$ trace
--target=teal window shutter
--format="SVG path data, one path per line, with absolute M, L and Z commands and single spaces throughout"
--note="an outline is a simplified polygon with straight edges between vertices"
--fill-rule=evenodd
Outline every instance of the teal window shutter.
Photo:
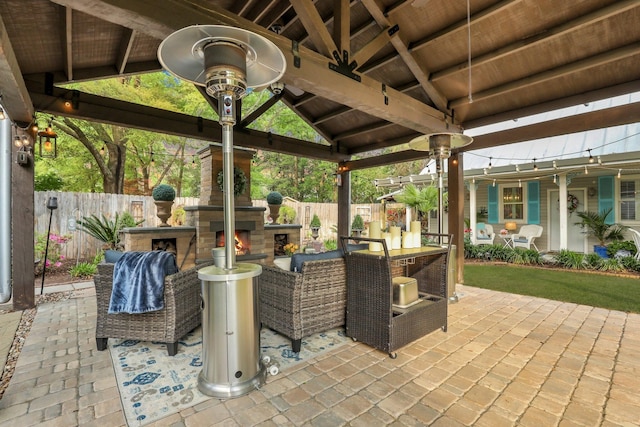
M 499 223 L 499 217 L 498 194 L 498 188 L 490 184 L 488 187 L 488 223 Z
M 540 195 L 539 182 L 535 181 L 527 182 L 527 222 L 530 224 L 540 224 Z
M 610 208 L 612 209 L 611 213 L 607 216 L 606 224 L 613 224 L 616 218 L 615 211 L 615 182 L 613 176 L 600 176 L 598 179 L 598 211 L 601 212 Z

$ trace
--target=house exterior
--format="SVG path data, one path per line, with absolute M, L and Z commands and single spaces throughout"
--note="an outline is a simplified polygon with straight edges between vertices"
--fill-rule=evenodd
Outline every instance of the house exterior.
M 565 249 L 582 252 L 592 252 L 595 241 L 587 238 L 581 227 L 575 223 L 580 221 L 575 213 L 581 211 L 601 211 L 612 208 L 608 221 L 615 222 L 640 230 L 640 123 L 628 125 L 513 144 L 508 147 L 471 151 L 464 155 L 464 173 L 469 203 L 465 203 L 465 216 L 471 219 L 471 229 L 478 218 L 470 212 L 487 211 L 484 221 L 492 225 L 497 234 L 507 221 L 514 221 L 519 226 L 526 224 L 538 224 L 544 228 L 543 235 L 535 241 L 540 251 L 554 251 Z M 565 115 L 624 103 L 637 102 L 640 97 L 638 93 L 564 110 Z M 549 119 L 549 115 L 561 115 L 563 112 L 551 112 L 541 119 Z

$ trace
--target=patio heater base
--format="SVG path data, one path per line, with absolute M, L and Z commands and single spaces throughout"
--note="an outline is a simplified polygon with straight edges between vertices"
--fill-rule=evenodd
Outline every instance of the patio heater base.
M 205 395 L 221 398 L 237 397 L 248 393 L 264 384 L 266 377 L 266 370 L 260 358 L 260 323 L 257 310 L 258 304 L 258 294 L 257 281 L 253 279 L 261 274 L 262 268 L 259 264 L 237 263 L 231 271 L 217 266 L 203 267 L 198 274 L 202 282 L 202 296 L 203 300 L 202 323 L 203 338 L 202 345 L 203 368 L 198 377 L 198 389 Z

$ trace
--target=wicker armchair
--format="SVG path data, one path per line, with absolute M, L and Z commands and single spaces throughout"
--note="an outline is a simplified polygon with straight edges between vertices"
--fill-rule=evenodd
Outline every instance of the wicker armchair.
M 97 350 L 102 351 L 106 349 L 108 338 L 115 338 L 148 341 L 157 341 L 166 343 L 168 353 L 171 357 L 177 353 L 179 339 L 201 324 L 201 282 L 198 277 L 198 269 L 210 264 L 203 264 L 169 276 L 165 278 L 164 301 L 165 309 L 141 314 L 130 314 L 124 313 L 108 314 L 109 303 L 112 291 L 114 264 L 108 263 L 102 263 L 97 266 L 98 271 L 94 278 L 97 306 L 96 337 Z
M 293 352 L 300 352 L 302 338 L 317 333 L 345 324 L 346 294 L 346 274 L 344 257 L 332 259 L 308 261 L 302 264 L 301 272 L 293 272 L 270 266 L 264 266 L 262 273 L 259 277 L 260 309 L 261 324 L 290 338 Z

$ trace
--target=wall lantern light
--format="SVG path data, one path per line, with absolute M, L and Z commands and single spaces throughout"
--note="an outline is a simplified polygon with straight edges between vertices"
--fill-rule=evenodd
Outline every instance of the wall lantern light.
M 39 144 L 39 153 L 41 157 L 46 158 L 57 158 L 57 134 L 53 131 L 52 127 L 52 123 L 50 122 L 46 129 L 42 131 L 38 132 Z

